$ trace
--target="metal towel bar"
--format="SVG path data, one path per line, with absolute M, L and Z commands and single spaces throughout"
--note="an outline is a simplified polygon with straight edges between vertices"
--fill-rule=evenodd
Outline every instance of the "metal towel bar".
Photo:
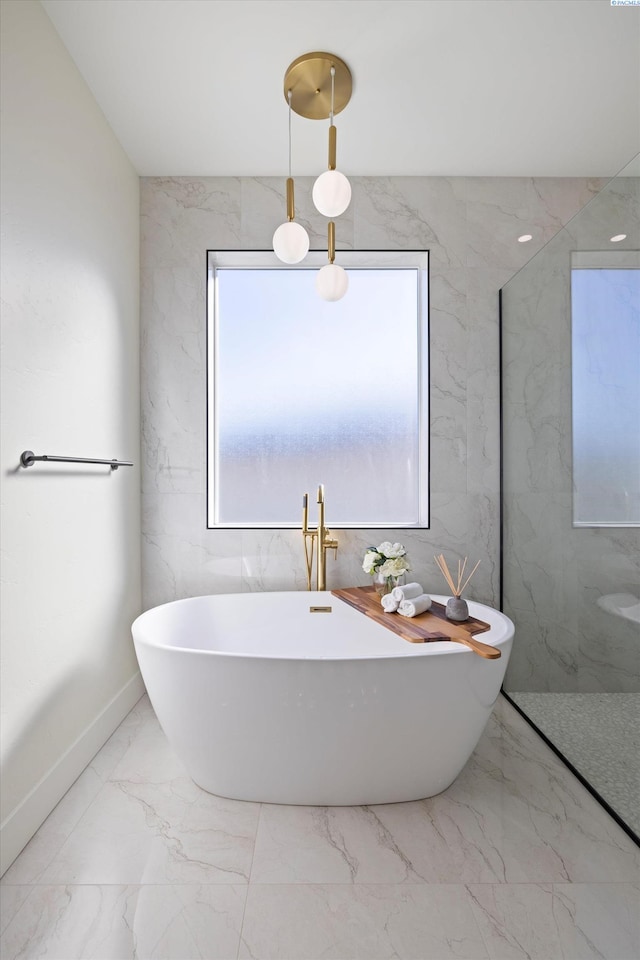
M 57 456 L 49 455 L 35 455 L 30 449 L 22 452 L 20 459 L 21 465 L 24 467 L 32 466 L 36 461 L 53 462 L 102 464 L 109 465 L 112 470 L 117 470 L 119 466 L 133 466 L 133 462 L 114 459 L 101 459 Z

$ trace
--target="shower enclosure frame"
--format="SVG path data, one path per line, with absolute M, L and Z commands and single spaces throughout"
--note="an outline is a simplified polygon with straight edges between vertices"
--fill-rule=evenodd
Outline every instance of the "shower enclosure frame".
M 504 496 L 504 387 L 503 364 L 503 289 L 498 290 L 498 306 L 499 316 L 498 329 L 499 337 L 498 352 L 499 374 L 499 460 L 500 464 L 499 477 L 499 609 L 504 613 L 504 561 L 505 539 Z M 606 811 L 629 837 L 640 847 L 640 837 L 561 750 L 512 698 L 502 684 L 501 693 L 527 723 Z M 516 623 L 515 641 L 517 645 L 517 620 Z

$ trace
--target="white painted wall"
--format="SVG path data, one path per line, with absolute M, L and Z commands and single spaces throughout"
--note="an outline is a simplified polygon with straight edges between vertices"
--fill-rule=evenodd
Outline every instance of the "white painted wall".
M 139 179 L 37 0 L 8 0 L 2 3 L 2 301 L 2 800 L 4 870 L 142 692 L 130 635 L 130 623 L 140 610 L 139 403 Z M 137 465 L 112 472 L 107 468 L 38 464 L 27 470 L 17 466 L 23 449 L 52 454 L 131 459 Z

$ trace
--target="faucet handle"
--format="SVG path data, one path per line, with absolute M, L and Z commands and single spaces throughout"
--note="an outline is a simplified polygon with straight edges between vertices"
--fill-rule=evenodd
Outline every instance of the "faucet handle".
M 337 559 L 338 540 L 329 536 L 331 531 L 327 529 L 326 532 L 327 536 L 325 536 L 324 541 L 324 549 L 327 550 L 333 549 L 334 553 L 334 559 Z

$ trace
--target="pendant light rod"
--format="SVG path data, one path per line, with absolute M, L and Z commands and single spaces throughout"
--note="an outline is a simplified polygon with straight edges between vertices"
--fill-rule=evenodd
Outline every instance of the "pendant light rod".
M 334 111 L 335 89 L 335 74 L 336 72 L 335 67 L 332 63 L 330 70 L 331 78 L 331 92 L 330 115 L 329 117 L 330 121 L 330 125 L 333 125 L 334 119 Z
M 329 137 L 328 160 L 328 170 L 336 170 L 337 140 L 337 128 L 332 124 L 329 128 Z
M 293 177 L 288 177 L 286 183 L 286 202 L 287 220 L 290 222 L 294 220 L 295 216 L 294 184 Z
M 329 221 L 328 226 L 328 256 L 329 262 L 333 264 L 335 259 L 335 224 L 333 221 Z
M 292 90 L 288 90 L 288 95 L 288 166 L 288 176 L 290 180 L 292 177 L 292 144 L 291 121 Z
M 328 170 L 336 170 L 337 143 L 337 130 L 334 124 L 334 107 L 335 85 L 335 68 L 332 64 L 331 69 L 331 95 L 329 137 Z
M 286 183 L 286 202 L 287 220 L 290 222 L 294 220 L 295 216 L 294 181 L 292 177 L 292 146 L 291 123 L 291 113 L 292 91 L 288 90 L 288 102 L 289 106 L 288 117 L 288 177 Z

